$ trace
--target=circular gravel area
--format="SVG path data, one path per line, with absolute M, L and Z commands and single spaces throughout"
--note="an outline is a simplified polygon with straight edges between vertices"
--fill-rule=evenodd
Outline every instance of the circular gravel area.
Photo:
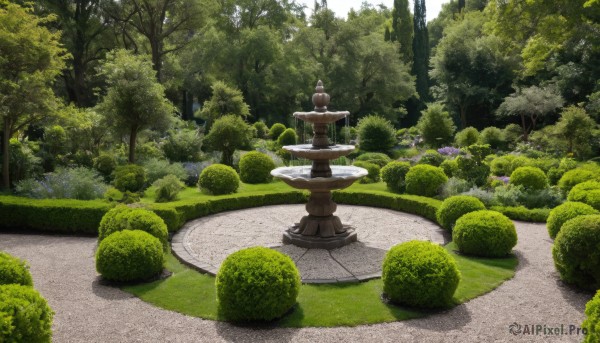
M 421 217 L 390 210 L 358 206 L 340 205 L 335 213 L 344 223 L 355 227 L 359 241 L 337 249 L 330 250 L 301 248 L 290 244 L 282 245 L 282 232 L 306 214 L 304 205 L 277 205 L 227 212 L 201 218 L 188 222 L 173 238 L 173 252 L 187 264 L 201 271 L 215 275 L 226 257 L 230 254 L 241 249 L 254 246 L 271 247 L 286 254 L 292 258 L 297 266 L 304 283 L 327 283 L 363 281 L 381 276 L 381 268 L 383 259 L 387 250 L 396 244 L 412 240 L 427 240 L 444 245 L 450 238 L 446 232 L 436 224 Z
M 53 322 L 54 342 L 179 342 L 309 342 L 457 342 L 466 343 L 497 342 L 582 342 L 582 335 L 523 334 L 512 335 L 508 327 L 514 323 L 519 325 L 578 326 L 583 322 L 585 305 L 594 295 L 577 291 L 561 282 L 553 266 L 550 240 L 544 225 L 516 222 L 519 241 L 514 251 L 520 261 L 514 278 L 505 282 L 495 290 L 452 309 L 415 320 L 351 327 L 325 328 L 249 328 L 187 316 L 155 307 L 117 288 L 106 286 L 98 282 L 94 259 L 97 238 L 54 236 L 27 234 L 0 234 L 0 249 L 29 262 L 35 285 L 56 313 Z

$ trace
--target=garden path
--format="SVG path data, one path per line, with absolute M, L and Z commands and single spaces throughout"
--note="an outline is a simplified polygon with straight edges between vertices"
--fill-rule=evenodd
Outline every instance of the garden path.
M 123 291 L 99 284 L 94 262 L 96 238 L 26 234 L 0 234 L 0 248 L 29 262 L 35 285 L 56 312 L 53 329 L 55 342 L 309 342 L 533 342 L 580 342 L 583 336 L 571 335 L 514 335 L 509 332 L 509 326 L 514 323 L 521 325 L 544 325 L 548 328 L 564 325 L 566 330 L 572 325 L 579 326 L 584 317 L 585 304 L 593 294 L 578 292 L 560 282 L 552 263 L 551 244 L 544 225 L 516 222 L 520 242 L 514 250 L 520 261 L 515 277 L 503 284 L 494 291 L 449 310 L 420 319 L 355 327 L 290 329 L 286 328 L 257 329 L 238 327 L 225 323 L 199 319 L 154 307 Z

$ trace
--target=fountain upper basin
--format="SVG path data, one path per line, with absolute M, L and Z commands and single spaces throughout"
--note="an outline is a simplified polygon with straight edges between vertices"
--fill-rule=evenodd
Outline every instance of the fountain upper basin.
M 283 149 L 291 153 L 294 157 L 305 158 L 311 160 L 322 160 L 326 159 L 329 160 L 338 158 L 342 156 L 345 156 L 354 151 L 355 147 L 352 145 L 333 145 L 326 148 L 315 148 L 310 144 L 303 144 L 301 145 L 293 145 L 283 146 Z
M 324 123 L 326 124 L 335 122 L 346 117 L 351 114 L 347 111 L 329 112 L 331 111 L 321 112 L 312 111 L 310 112 L 294 112 L 293 116 L 303 121 L 311 123 Z
M 358 179 L 367 175 L 368 171 L 363 168 L 351 166 L 331 166 L 332 177 L 322 177 L 310 178 L 311 166 L 298 166 L 296 167 L 283 167 L 277 168 L 271 171 L 271 175 L 282 180 L 289 185 L 295 188 L 301 189 L 305 189 L 313 191 L 326 191 L 347 188 Z

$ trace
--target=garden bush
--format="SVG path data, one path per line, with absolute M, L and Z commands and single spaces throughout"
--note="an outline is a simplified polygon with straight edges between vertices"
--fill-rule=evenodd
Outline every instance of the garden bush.
M 35 290 L 32 287 L 14 284 L 8 285 L 0 285 L 0 342 L 5 342 L 50 343 L 52 340 L 52 323 L 54 314 L 44 298 Z
M 600 190 L 600 181 L 591 180 L 593 181 L 586 181 L 578 184 L 573 187 L 568 193 L 567 200 L 572 201 L 584 202 L 587 196 L 590 191 Z
M 166 158 L 172 162 L 196 162 L 200 160 L 201 156 L 202 138 L 196 127 L 192 128 L 182 128 L 178 130 L 169 131 L 169 133 L 162 146 L 162 149 Z
M 114 232 L 100 242 L 96 255 L 96 270 L 107 280 L 128 282 L 146 280 L 160 273 L 163 268 L 164 258 L 163 247 L 158 239 L 146 232 L 139 230 L 123 230 L 125 231 Z
M 464 193 L 469 191 L 473 186 L 471 182 L 455 177 L 450 177 L 446 183 L 441 187 L 440 191 L 440 195 L 442 199 L 444 199 Z
M 184 185 L 177 176 L 170 174 L 154 182 L 153 185 L 155 188 L 155 202 L 168 202 L 173 201 L 177 199 L 178 195 L 185 187 Z
M 280 146 L 294 145 L 297 144 L 298 137 L 294 129 L 290 128 L 287 128 L 287 129 L 283 131 L 277 139 L 277 144 Z
M 514 170 L 510 175 L 510 184 L 515 185 L 520 185 L 529 190 L 541 190 L 547 187 L 548 183 L 547 177 L 541 169 L 534 167 L 519 167 Z
M 418 162 L 418 164 L 428 164 L 436 167 L 440 166 L 445 159 L 444 158 L 440 153 L 435 150 L 427 150 L 421 157 Z
M 139 208 L 134 209 L 124 206 L 118 206 L 107 213 L 103 218 L 98 229 L 99 233 L 98 238 L 99 243 L 115 232 L 126 230 L 138 230 L 147 232 L 159 240 L 165 250 L 168 250 L 168 231 L 165 222 L 156 214 L 151 211 Z
M 354 166 L 366 169 L 368 171 L 368 175 L 360 179 L 359 182 L 365 184 L 370 183 L 374 183 L 379 181 L 380 173 L 380 167 L 376 164 L 368 162 L 362 161 L 355 161 L 353 164 Z
M 582 329 L 587 331 L 586 335 L 582 343 L 595 343 L 600 342 L 600 290 L 598 290 L 595 296 L 586 305 L 585 313 L 587 317 L 581 325 Z
M 269 134 L 269 129 L 266 124 L 262 121 L 258 121 L 254 123 L 253 126 L 256 130 L 256 137 L 260 139 L 266 139 Z
M 384 152 L 392 149 L 396 145 L 396 141 L 394 128 L 390 121 L 377 115 L 369 115 L 360 119 L 357 126 L 359 144 L 359 148 L 364 151 L 377 152 Z
M 45 174 L 41 180 L 28 179 L 20 181 L 16 186 L 16 193 L 23 196 L 40 199 L 73 199 L 86 200 L 101 199 L 108 188 L 101 177 L 93 170 L 83 167 L 65 169 L 59 168 L 55 172 Z
M 32 286 L 33 284 L 32 278 L 30 273 L 28 264 L 24 261 L 18 258 L 14 257 L 7 253 L 0 251 L 0 285 L 7 284 L 17 284 L 25 286 Z
M 381 178 L 386 184 L 388 189 L 394 192 L 399 193 L 404 192 L 405 188 L 405 177 L 411 166 L 408 162 L 402 162 L 394 161 L 387 164 L 380 170 Z
M 485 210 L 485 205 L 477 198 L 470 196 L 466 196 L 455 196 L 445 199 L 437 212 L 437 220 L 440 225 L 447 230 L 451 231 L 457 220 L 464 214 L 480 210 Z
M 477 198 L 484 203 L 485 206 L 489 208 L 489 207 L 498 205 L 498 203 L 495 198 L 495 193 L 486 189 L 478 187 L 472 187 L 472 188 L 465 192 L 461 193 L 461 195 L 465 195 L 472 196 Z
M 129 164 L 124 166 L 118 166 L 115 170 L 113 174 L 113 181 L 115 188 L 123 192 L 129 191 L 132 192 L 138 192 L 143 190 L 145 186 L 146 182 L 146 174 L 144 168 L 141 166 L 133 164 Z
M 392 247 L 386 254 L 382 268 L 382 279 L 384 286 L 384 293 L 394 302 L 399 304 L 417 307 L 433 308 L 447 306 L 451 303 L 453 295 L 457 288 L 461 276 L 454 258 L 443 248 L 437 244 L 425 241 L 410 241 Z
M 206 190 L 214 195 L 218 195 L 235 193 L 238 189 L 240 180 L 238 175 L 234 169 L 228 166 L 221 164 L 213 164 L 203 170 L 199 178 L 198 184 L 201 190 Z
M 490 210 L 496 211 L 501 213 L 513 220 L 517 220 L 529 222 L 541 223 L 545 223 L 548 217 L 551 210 L 546 208 L 529 209 L 523 206 L 512 207 L 508 206 L 491 206 Z
M 513 155 L 503 155 L 505 156 L 500 156 L 493 159 L 490 163 L 490 170 L 493 175 L 498 176 L 510 176 L 513 170 L 512 166 L 512 162 L 516 157 Z
M 456 128 L 448 112 L 443 109 L 443 105 L 437 103 L 429 104 L 427 109 L 421 112 L 421 116 L 417 124 L 418 131 L 420 131 L 425 143 L 430 146 L 435 148 L 444 146 L 452 142 L 453 136 Z
M 480 134 L 481 142 L 484 144 L 489 144 L 492 149 L 503 149 L 506 144 L 504 133 L 502 130 L 496 127 L 491 126 L 483 129 Z
M 152 184 L 156 181 L 168 175 L 172 175 L 176 176 L 180 180 L 187 180 L 188 175 L 185 169 L 181 163 L 169 163 L 168 160 L 152 158 L 144 162 L 143 166 L 146 176 L 146 181 L 148 184 Z
M 459 156 L 456 159 L 458 169 L 455 176 L 466 180 L 471 182 L 480 187 L 486 184 L 490 171 L 489 166 L 473 157 Z
M 105 153 L 101 153 L 98 157 L 94 159 L 94 168 L 101 174 L 106 178 L 110 177 L 117 165 L 117 161 L 112 154 Z
M 273 160 L 267 155 L 257 151 L 253 151 L 243 155 L 239 162 L 240 176 L 241 181 L 252 184 L 267 183 L 271 182 L 273 177 L 270 173 L 275 167 Z
M 439 166 L 449 178 L 451 178 L 455 176 L 458 172 L 458 170 L 459 170 L 457 161 L 454 159 L 445 159 L 447 160 L 443 160 Z
M 595 180 L 600 180 L 600 176 L 592 171 L 583 169 L 573 169 L 565 172 L 558 182 L 558 186 L 565 195 L 576 185 L 582 183 L 586 181 Z
M 555 266 L 562 280 L 568 283 L 573 284 L 583 289 L 592 290 L 596 290 L 600 289 L 600 248 L 600 215 L 589 215 L 579 216 L 564 223 L 560 231 L 556 237 L 552 250 Z
M 442 185 L 447 182 L 448 179 L 441 168 L 428 165 L 415 165 L 407 173 L 405 178 L 406 184 L 406 191 L 408 194 L 412 194 L 431 197 L 435 196 Z
M 568 201 L 558 206 L 551 210 L 546 223 L 549 236 L 554 239 L 560 231 L 562 226 L 568 221 L 579 216 L 585 215 L 600 214 L 600 212 L 592 207 L 584 203 Z
M 272 140 L 277 140 L 279 137 L 286 129 L 285 125 L 284 125 L 280 123 L 274 123 L 269 130 L 269 135 Z
M 300 286 L 300 275 L 291 258 L 277 251 L 262 247 L 254 247 L 238 251 L 228 256 L 222 264 L 215 280 L 219 311 L 226 319 L 233 321 L 269 321 L 281 317 L 295 305 Z
M 182 163 L 182 165 L 187 174 L 186 178 L 183 182 L 188 186 L 196 186 L 198 183 L 199 176 L 204 168 L 206 168 L 213 163 L 209 161 L 205 161 L 203 162 L 186 162 Z
M 482 210 L 468 213 L 458 219 L 454 227 L 452 235 L 453 241 L 457 246 L 460 252 L 470 255 L 485 257 L 503 257 L 509 254 L 517 242 L 517 235 L 515 227 L 512 221 L 504 215 L 498 212 L 487 210 Z
M 382 167 L 386 165 L 391 162 L 391 160 L 389 156 L 383 153 L 371 152 L 367 152 L 369 153 L 364 153 L 360 155 L 355 159 L 358 161 L 363 161 L 376 164 L 380 167 Z
M 472 127 L 468 127 L 456 133 L 455 140 L 456 144 L 460 147 L 467 147 L 471 145 L 477 144 L 480 140 L 480 136 L 479 132 L 476 128 Z

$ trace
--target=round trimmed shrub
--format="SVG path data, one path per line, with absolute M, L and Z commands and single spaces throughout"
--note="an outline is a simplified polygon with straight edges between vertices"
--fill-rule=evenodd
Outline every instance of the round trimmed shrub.
M 100 242 L 96 255 L 96 269 L 106 280 L 121 281 L 137 281 L 146 280 L 160 273 L 163 268 L 164 258 L 163 247 L 158 239 L 146 232 L 139 230 L 125 230 L 113 233 Z
M 499 212 L 487 210 L 481 210 L 479 211 L 471 212 L 464 215 L 457 220 L 452 233 L 452 237 L 460 252 L 471 255 L 485 257 L 503 257 L 509 254 L 517 242 L 517 233 L 513 222 L 507 217 Z
M 573 187 L 568 193 L 567 200 L 572 201 L 584 202 L 587 196 L 590 191 L 600 190 L 600 181 L 590 180 L 592 181 L 586 181 L 578 184 Z
M 221 164 L 213 164 L 203 170 L 199 177 L 198 184 L 201 190 L 206 190 L 214 195 L 218 195 L 235 193 L 239 186 L 239 176 L 233 168 L 229 166 Z
M 587 333 L 582 343 L 593 343 L 600 342 L 600 289 L 593 298 L 586 305 L 585 313 L 587 317 L 582 324 L 582 329 L 586 330 Z
M 284 125 L 280 123 L 274 123 L 269 130 L 269 135 L 271 139 L 276 140 L 286 129 L 285 125 Z
M 384 166 L 380 171 L 381 178 L 386 184 L 388 189 L 394 192 L 400 193 L 404 191 L 405 187 L 405 177 L 411 166 L 408 162 L 403 162 L 393 161 Z
M 263 139 L 266 138 L 269 133 L 269 129 L 265 123 L 261 121 L 258 121 L 254 123 L 253 126 L 256 130 L 256 134 L 257 138 Z
M 436 214 L 437 220 L 440 225 L 447 230 L 451 231 L 457 220 L 465 214 L 480 210 L 485 210 L 485 205 L 477 198 L 471 196 L 459 195 L 445 199 L 439 208 Z
M 427 150 L 421 157 L 418 162 L 418 164 L 427 164 L 432 165 L 437 167 L 441 165 L 441 163 L 445 160 L 443 156 L 438 152 L 435 150 Z
M 0 342 L 17 342 L 40 343 L 48 343 L 52 341 L 52 323 L 54 314 L 44 298 L 32 287 L 15 284 L 0 285 Z
M 252 184 L 267 183 L 271 182 L 273 177 L 270 173 L 275 168 L 275 164 L 271 158 L 271 157 L 266 154 L 257 151 L 253 151 L 243 155 L 240 160 L 239 165 L 241 181 Z
M 134 209 L 123 206 L 119 206 L 109 211 L 102 219 L 99 228 L 98 242 L 101 242 L 115 232 L 126 230 L 138 230 L 146 232 L 155 237 L 160 241 L 164 249 L 168 251 L 168 230 L 164 220 L 152 211 L 139 208 Z
M 438 166 L 443 170 L 447 177 L 451 178 L 457 175 L 459 169 L 458 166 L 458 162 L 454 159 L 449 159 L 442 161 L 442 163 Z
M 478 143 L 480 139 L 480 135 L 478 130 L 473 127 L 468 127 L 456 133 L 455 140 L 456 144 L 460 147 L 467 147 L 474 144 Z
M 115 169 L 117 164 L 115 159 L 113 155 L 105 153 L 101 153 L 94 161 L 94 168 L 104 176 L 107 177 L 111 175 Z
M 547 229 L 550 237 L 554 239 L 558 234 L 563 224 L 572 219 L 584 215 L 599 214 L 599 212 L 592 207 L 584 203 L 569 201 L 558 206 L 551 210 L 547 219 Z
M 410 306 L 432 308 L 445 306 L 449 305 L 460 280 L 460 273 L 454 259 L 445 249 L 438 245 L 427 241 L 411 241 L 393 246 L 385 256 L 382 269 L 382 280 L 384 284 L 384 292 L 393 302 Z
M 297 144 L 297 140 L 298 138 L 296 133 L 294 129 L 290 128 L 288 128 L 281 133 L 277 139 L 277 144 L 280 146 L 294 145 Z
M 177 199 L 178 195 L 185 187 L 184 183 L 180 181 L 178 177 L 172 174 L 169 174 L 162 178 L 155 181 L 153 185 L 155 188 L 155 196 L 154 198 L 157 203 L 173 201 Z
M 536 167 L 526 167 L 528 166 L 516 168 L 510 175 L 510 184 L 517 186 L 522 186 L 526 189 L 531 190 L 542 190 L 548 186 L 548 181 L 546 176 L 544 172 L 540 169 Z
M 504 147 L 506 142 L 505 139 L 504 132 L 500 129 L 496 127 L 490 126 L 492 127 L 487 127 L 482 130 L 480 134 L 482 144 L 489 144 L 492 149 L 499 149 Z
M 396 144 L 395 130 L 390 121 L 378 115 L 369 115 L 360 119 L 357 126 L 359 141 L 359 146 L 362 151 L 375 151 L 384 152 L 393 148 Z
M 568 194 L 571 189 L 576 185 L 590 180 L 597 180 L 600 178 L 593 172 L 588 170 L 580 169 L 574 169 L 566 172 L 563 175 L 560 179 L 557 184 L 561 190 L 564 194 Z
M 238 251 L 228 256 L 222 264 L 216 278 L 216 287 L 219 311 L 226 319 L 233 321 L 249 321 L 258 320 L 269 321 L 283 316 L 296 302 L 300 286 L 300 275 L 291 258 L 277 251 L 262 247 L 254 247 Z
M 600 214 L 580 216 L 570 220 L 565 223 L 556 237 L 552 250 L 555 266 L 560 275 L 561 279 L 568 283 L 573 284 L 583 289 L 594 290 L 600 289 L 600 248 Z
M 146 174 L 144 168 L 141 166 L 133 164 L 129 164 L 124 166 L 119 166 L 114 170 L 113 175 L 114 180 L 113 182 L 115 187 L 122 192 L 130 191 L 131 192 L 137 192 L 142 191 L 144 187 L 146 182 Z
M 33 284 L 32 278 L 30 273 L 28 264 L 24 261 L 5 252 L 0 252 L 0 285 L 7 284 L 18 284 L 26 286 L 32 286 Z
M 391 162 L 391 158 L 387 155 L 383 153 L 371 152 L 367 152 L 369 153 L 364 153 L 360 155 L 355 159 L 358 161 L 363 161 L 376 164 L 380 167 L 382 167 Z
M 438 190 L 448 179 L 441 168 L 425 164 L 417 165 L 410 168 L 405 178 L 406 186 L 406 193 L 411 194 L 432 197 L 436 195 Z
M 369 183 L 374 183 L 379 181 L 380 172 L 380 168 L 379 165 L 373 163 L 362 161 L 355 161 L 353 164 L 354 166 L 366 169 L 368 171 L 368 175 L 362 178 L 361 178 L 359 182 L 364 184 Z

